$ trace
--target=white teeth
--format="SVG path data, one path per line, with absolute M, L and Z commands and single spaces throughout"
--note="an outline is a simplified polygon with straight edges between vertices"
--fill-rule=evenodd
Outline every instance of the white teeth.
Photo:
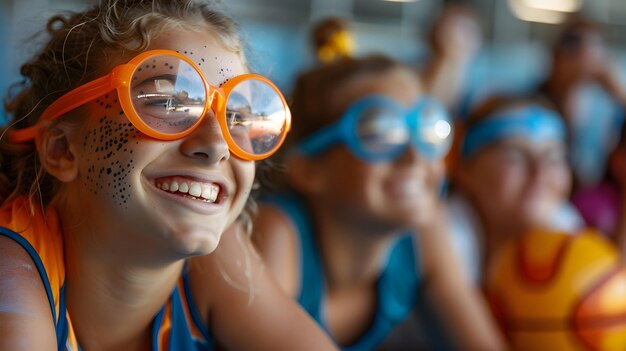
M 189 185 L 187 183 L 183 182 L 181 183 L 180 183 L 178 191 L 182 193 L 188 193 L 189 189 Z
M 202 194 L 202 188 L 200 184 L 193 182 L 192 182 L 189 188 L 188 194 L 193 196 L 198 197 Z
M 163 190 L 174 193 L 178 192 L 182 193 L 186 193 L 195 198 L 201 199 L 207 202 L 215 202 L 219 194 L 219 186 L 215 184 L 205 184 L 197 182 L 193 182 L 181 181 L 172 180 L 170 184 L 166 181 L 156 186 Z
M 212 198 L 214 202 L 215 201 L 217 197 L 219 192 L 219 188 L 216 186 L 212 186 L 211 189 L 212 191 L 211 196 L 211 200 Z
M 212 187 L 207 185 L 204 185 L 202 188 L 201 198 L 202 197 L 206 199 L 211 199 L 212 197 Z

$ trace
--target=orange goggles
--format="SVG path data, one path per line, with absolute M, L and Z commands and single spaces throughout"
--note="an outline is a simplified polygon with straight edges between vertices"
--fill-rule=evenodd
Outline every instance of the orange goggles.
M 159 140 L 172 140 L 181 138 L 189 134 L 201 124 L 203 118 L 208 115 L 209 109 L 213 110 L 221 128 L 222 133 L 232 153 L 244 160 L 258 160 L 266 158 L 278 150 L 291 126 L 291 115 L 285 99 L 276 86 L 266 78 L 255 74 L 245 74 L 231 78 L 219 88 L 210 85 L 196 64 L 184 55 L 171 50 L 152 50 L 141 53 L 127 63 L 115 67 L 110 74 L 87 83 L 67 93 L 53 103 L 44 111 L 36 125 L 11 132 L 10 138 L 13 143 L 25 142 L 34 139 L 40 123 L 58 118 L 72 110 L 113 90 L 117 90 L 119 101 L 127 119 L 143 134 Z

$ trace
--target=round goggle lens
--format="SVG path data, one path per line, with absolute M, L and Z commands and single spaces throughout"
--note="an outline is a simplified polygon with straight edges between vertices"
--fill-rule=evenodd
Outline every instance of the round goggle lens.
M 446 112 L 442 107 L 433 103 L 429 103 L 421 109 L 419 116 L 418 128 L 419 140 L 428 155 L 437 158 L 444 156 L 450 149 L 452 142 L 452 125 Z
M 235 86 L 228 96 L 226 103 L 226 119 L 229 130 L 234 142 L 242 149 L 250 154 L 261 155 L 275 150 L 280 144 L 286 132 L 287 109 L 278 91 L 273 87 L 265 82 L 256 79 L 244 80 Z
M 192 128 L 199 120 L 205 112 L 207 94 L 200 74 L 189 64 L 182 59 L 167 55 L 157 55 L 147 59 L 139 65 L 132 76 L 130 89 L 132 102 L 138 116 L 150 127 L 156 131 L 166 134 L 176 134 Z
M 359 115 L 356 126 L 356 132 L 363 149 L 368 152 L 374 155 L 379 154 L 385 154 L 394 150 L 404 147 L 410 138 L 405 122 L 404 116 L 400 113 L 389 108 L 381 107 L 371 107 L 366 109 Z

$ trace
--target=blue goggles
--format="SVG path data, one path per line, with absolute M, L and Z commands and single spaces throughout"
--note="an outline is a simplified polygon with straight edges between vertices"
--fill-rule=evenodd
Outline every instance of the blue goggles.
M 558 140 L 565 141 L 566 137 L 566 128 L 560 116 L 554 112 L 542 107 L 535 105 L 529 105 L 506 110 L 497 113 L 488 119 L 478 123 L 470 128 L 467 132 L 462 145 L 462 158 L 468 158 L 486 146 L 496 141 L 511 137 L 520 136 L 536 142 L 551 140 Z
M 339 120 L 308 137 L 298 145 L 298 151 L 305 156 L 315 156 L 340 143 L 345 144 L 354 155 L 367 162 L 377 162 L 392 161 L 401 155 L 409 145 L 413 147 L 422 155 L 431 160 L 436 160 L 445 156 L 449 150 L 452 143 L 452 126 L 449 116 L 444 108 L 432 99 L 426 98 L 420 99 L 416 104 L 408 109 L 388 97 L 375 95 L 363 98 L 352 104 Z

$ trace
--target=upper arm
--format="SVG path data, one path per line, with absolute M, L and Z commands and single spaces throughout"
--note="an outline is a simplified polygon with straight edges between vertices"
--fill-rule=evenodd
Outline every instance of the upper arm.
M 253 228 L 252 241 L 265 262 L 267 267 L 281 288 L 289 295 L 295 298 L 300 286 L 300 272 L 301 268 L 299 242 L 293 222 L 288 219 L 285 214 L 273 206 L 265 205 L 261 205 L 255 218 Z
M 425 277 L 425 293 L 440 318 L 453 336 L 458 346 L 462 348 L 481 350 L 505 350 L 504 342 L 482 296 L 478 290 L 463 273 L 454 251 L 446 226 L 442 225 L 430 231 L 422 230 L 419 235 L 420 249 L 423 259 L 423 273 Z
M 194 273 L 203 272 L 201 277 L 192 275 L 192 279 L 200 278 L 205 286 L 204 294 L 210 294 L 210 301 L 206 315 L 213 335 L 221 347 L 230 350 L 337 350 L 329 338 L 294 300 L 289 297 L 277 285 L 247 236 L 241 232 L 225 233 L 217 250 L 213 254 L 202 257 L 196 266 L 203 269 L 195 269 Z
M 56 350 L 56 334 L 50 306 L 44 286 L 38 271 L 32 259 L 24 248 L 10 238 L 0 236 L 0 285 L 0 350 Z

